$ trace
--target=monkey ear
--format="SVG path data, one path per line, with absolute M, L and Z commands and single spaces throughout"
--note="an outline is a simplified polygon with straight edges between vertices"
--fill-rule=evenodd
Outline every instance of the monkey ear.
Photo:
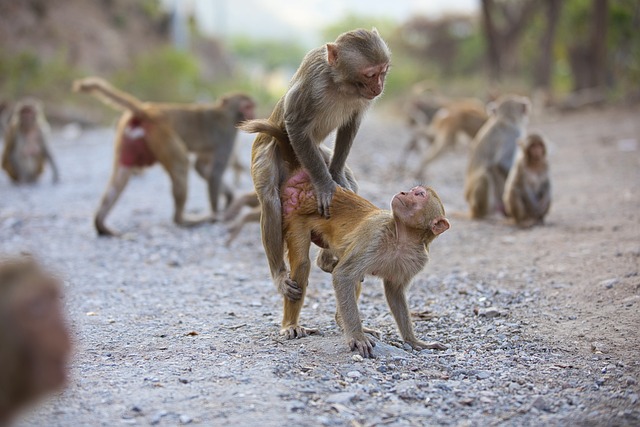
M 379 33 L 376 27 L 372 27 L 371 32 L 374 34 L 379 36 Z
M 433 221 L 432 222 L 430 227 L 433 234 L 437 236 L 450 228 L 450 224 L 448 220 L 444 217 L 440 217 Z
M 338 46 L 334 43 L 327 43 L 326 47 L 327 51 L 327 61 L 330 66 L 335 66 L 338 56 Z

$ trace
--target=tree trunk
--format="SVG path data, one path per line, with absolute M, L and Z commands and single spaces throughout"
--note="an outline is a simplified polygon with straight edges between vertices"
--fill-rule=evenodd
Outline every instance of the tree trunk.
M 542 37 L 541 44 L 542 50 L 540 58 L 536 66 L 534 78 L 534 87 L 546 89 L 550 89 L 554 61 L 553 56 L 553 46 L 556 33 L 557 25 L 561 11 L 562 0 L 545 0 L 547 28 Z
M 607 61 L 607 35 L 608 11 L 608 0 L 594 0 L 593 9 L 592 22 L 593 27 L 591 35 L 591 40 L 592 54 L 591 52 L 592 66 L 591 87 L 602 87 L 606 86 Z
M 491 12 L 493 8 L 493 0 L 482 0 L 483 31 L 484 30 L 490 79 L 495 81 L 500 79 L 502 70 L 500 53 L 499 38 Z

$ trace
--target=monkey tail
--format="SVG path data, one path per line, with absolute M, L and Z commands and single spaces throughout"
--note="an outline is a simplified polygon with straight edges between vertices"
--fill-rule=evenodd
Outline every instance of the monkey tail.
M 281 151 L 283 157 L 286 162 L 288 162 L 292 169 L 297 168 L 300 164 L 291 145 L 291 143 L 287 133 L 282 127 L 276 125 L 271 121 L 267 119 L 257 119 L 253 120 L 245 121 L 238 126 L 239 129 L 249 133 L 262 133 L 272 137 L 276 140 Z
M 90 78 L 80 79 L 73 82 L 73 91 L 88 93 L 99 99 L 104 103 L 116 109 L 122 110 L 123 109 L 133 112 L 136 116 L 147 117 L 148 115 L 144 109 L 142 102 L 133 96 L 114 87 L 106 81 L 97 77 L 88 77 Z

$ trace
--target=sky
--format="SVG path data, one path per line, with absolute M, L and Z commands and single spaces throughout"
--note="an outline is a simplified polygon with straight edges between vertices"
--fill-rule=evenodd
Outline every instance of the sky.
M 437 17 L 447 13 L 476 11 L 480 0 L 161 0 L 169 7 L 177 1 L 183 8 L 192 9 L 202 30 L 206 33 L 222 37 L 238 35 L 247 35 L 253 37 L 286 40 L 295 39 L 306 45 L 315 45 L 324 41 L 320 39 L 320 31 L 326 26 L 351 14 L 356 14 L 365 16 L 390 18 L 402 22 L 415 15 L 422 15 L 430 17 Z

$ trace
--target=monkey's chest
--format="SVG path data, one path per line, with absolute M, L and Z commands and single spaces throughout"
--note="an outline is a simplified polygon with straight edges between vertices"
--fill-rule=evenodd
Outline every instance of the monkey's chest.
M 372 275 L 398 283 L 405 283 L 409 281 L 424 268 L 428 260 L 428 256 L 423 247 L 409 248 L 401 247 L 378 255 L 370 271 Z
M 312 136 L 314 140 L 319 141 L 323 140 L 333 131 L 346 125 L 356 113 L 360 111 L 364 108 L 361 102 L 338 99 L 333 103 L 323 108 L 320 114 L 319 113 L 312 129 Z

